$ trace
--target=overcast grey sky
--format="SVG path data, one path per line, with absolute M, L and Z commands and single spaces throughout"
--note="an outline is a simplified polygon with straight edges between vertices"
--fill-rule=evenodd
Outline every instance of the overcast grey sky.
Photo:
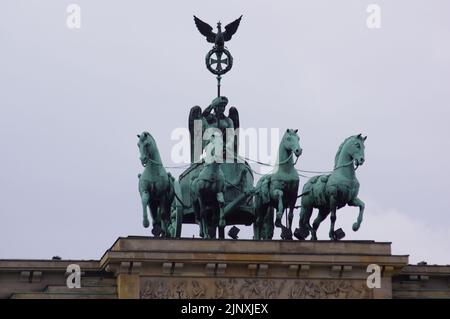
M 149 235 L 149 230 L 142 227 L 140 198 L 137 189 L 137 174 L 141 172 L 136 134 L 146 129 L 156 138 L 164 163 L 171 164 L 170 153 L 175 142 L 170 137 L 174 128 L 186 126 L 190 106 L 198 104 L 205 108 L 215 95 L 215 79 L 204 67 L 204 57 L 210 46 L 195 28 L 191 15 L 195 14 L 210 23 L 227 23 L 244 14 L 240 27 L 228 46 L 234 57 L 234 68 L 224 77 L 222 91 L 239 110 L 242 127 L 269 128 L 298 128 L 304 152 L 297 165 L 300 169 L 331 170 L 337 147 L 347 137 L 360 132 L 367 136 L 365 165 L 356 171 L 361 184 L 360 198 L 366 202 L 366 217 L 359 232 L 353 233 L 350 226 L 357 216 L 357 208 L 346 208 L 338 212 L 337 226 L 345 229 L 348 239 L 370 239 L 393 242 L 393 253 L 411 255 L 410 262 L 425 261 L 450 265 L 450 169 L 449 165 L 450 37 L 450 2 L 445 0 L 417 1 L 407 0 L 383 1 L 202 1 L 10 0 L 1 2 L 0 17 L 0 258 L 50 258 L 56 254 L 66 258 L 98 259 L 118 236 Z M 81 6 L 81 30 L 71 30 L 66 27 L 66 8 L 72 2 Z M 369 3 L 378 3 L 382 8 L 381 29 L 368 29 L 366 8 Z M 327 239 L 328 219 L 321 228 L 320 238 Z M 250 238 L 251 230 L 243 228 L 242 237 Z M 182 234 L 189 236 L 198 231 L 191 227 Z

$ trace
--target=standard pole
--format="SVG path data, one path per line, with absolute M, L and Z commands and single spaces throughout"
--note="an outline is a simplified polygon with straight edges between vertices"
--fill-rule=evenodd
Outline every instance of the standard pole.
M 219 74 L 217 77 L 217 91 L 218 97 L 220 97 L 220 93 L 221 81 L 221 77 Z

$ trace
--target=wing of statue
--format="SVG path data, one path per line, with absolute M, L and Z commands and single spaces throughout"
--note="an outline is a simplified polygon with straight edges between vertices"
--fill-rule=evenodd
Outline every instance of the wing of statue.
M 195 106 L 191 108 L 189 115 L 188 122 L 188 126 L 190 134 L 190 138 L 191 146 L 190 150 L 191 152 L 191 162 L 193 163 L 195 159 L 194 158 L 194 137 L 195 139 L 194 132 L 194 121 L 197 120 L 202 120 L 202 110 L 200 106 Z
M 239 115 L 238 110 L 234 107 L 230 107 L 228 114 L 228 117 L 232 120 L 233 124 L 233 127 L 235 131 L 234 139 L 233 143 L 234 145 L 233 150 L 234 148 L 234 155 L 237 156 L 239 147 L 238 141 L 239 143 L 239 129 L 240 125 L 239 120 Z
M 213 27 L 206 23 L 201 20 L 194 15 L 194 20 L 197 28 L 202 35 L 206 37 L 207 41 L 211 43 L 215 43 L 216 33 L 213 32 Z
M 230 107 L 228 115 L 228 117 L 232 120 L 234 128 L 235 129 L 239 128 L 240 124 L 239 123 L 239 114 L 237 109 L 233 106 L 234 107 Z
M 202 120 L 202 110 L 200 106 L 193 106 L 190 111 L 189 116 L 188 123 L 189 131 L 192 137 L 194 133 L 194 121 L 197 120 Z
M 231 40 L 232 36 L 234 35 L 238 28 L 242 17 L 242 14 L 239 18 L 225 26 L 224 39 L 224 41 L 228 41 Z

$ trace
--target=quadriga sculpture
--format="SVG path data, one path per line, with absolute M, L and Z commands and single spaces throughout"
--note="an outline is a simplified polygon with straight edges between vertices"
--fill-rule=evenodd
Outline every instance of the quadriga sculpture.
M 357 220 L 352 227 L 355 232 L 359 229 L 363 219 L 364 206 L 364 202 L 358 198 L 359 184 L 355 172 L 356 168 L 364 163 L 365 159 L 364 153 L 365 149 L 364 143 L 367 137 L 364 137 L 360 134 L 348 138 L 341 144 L 335 157 L 335 164 L 333 172 L 329 175 L 321 175 L 311 178 L 304 186 L 301 199 L 300 226 L 300 237 L 305 238 L 311 233 L 311 240 L 317 240 L 317 230 L 321 222 L 331 213 L 331 223 L 329 233 L 330 239 L 335 240 L 339 239 L 335 231 L 336 211 L 346 205 L 359 207 L 359 214 Z M 310 220 L 314 208 L 320 210 L 311 227 Z
M 142 164 L 145 168 L 142 174 L 139 175 L 139 190 L 141 198 L 143 210 L 143 226 L 147 228 L 149 224 L 147 213 L 147 206 L 149 207 L 152 218 L 153 227 L 152 232 L 155 237 L 161 236 L 165 237 L 169 236 L 168 228 L 170 223 L 171 205 L 174 198 L 174 178 L 167 172 L 162 164 L 159 152 L 154 138 L 148 132 L 143 132 L 141 135 L 137 135 L 139 139 L 138 144 L 140 155 L 140 159 Z
M 258 181 L 256 188 L 256 193 L 254 199 L 255 210 L 254 233 L 254 239 L 272 239 L 273 235 L 273 213 L 276 208 L 276 217 L 275 226 L 282 227 L 282 239 L 292 239 L 292 226 L 293 212 L 296 203 L 299 184 L 299 176 L 294 166 L 296 161 L 293 160 L 294 155 L 298 158 L 302 152 L 299 142 L 298 130 L 287 129 L 280 143 L 278 153 L 278 161 L 276 165 L 274 173 L 265 175 Z M 283 226 L 281 220 L 285 209 L 289 209 L 288 220 L 288 225 Z M 289 234 L 291 235 L 286 234 L 286 229 Z

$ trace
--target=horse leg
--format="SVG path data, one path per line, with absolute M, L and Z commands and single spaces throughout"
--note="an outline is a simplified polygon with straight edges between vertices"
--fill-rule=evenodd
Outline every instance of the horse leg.
M 155 237 L 159 237 L 161 234 L 161 221 L 159 211 L 159 207 L 157 202 L 155 201 L 150 201 L 150 209 L 152 217 L 152 227 L 153 225 L 152 233 Z
M 263 239 L 265 240 L 269 240 L 273 238 L 274 224 L 273 219 L 274 215 L 273 213 L 273 209 L 268 205 L 265 210 L 266 212 L 262 226 L 264 230 L 263 231 Z
M 311 240 L 317 240 L 317 231 L 319 227 L 323 220 L 325 220 L 329 213 L 329 211 L 330 210 L 321 208 L 319 211 L 318 215 L 315 220 L 314 219 L 313 226 L 311 232 Z M 312 213 L 312 209 L 311 207 L 311 211 Z
M 330 225 L 329 238 L 333 240 L 336 240 L 335 231 L 335 225 L 336 217 L 337 205 L 334 196 L 331 196 L 330 199 L 331 214 L 330 218 L 331 222 Z
M 225 227 L 219 227 L 218 233 L 219 239 L 225 239 Z
M 204 205 L 200 195 L 199 194 L 198 201 L 200 216 L 200 222 L 203 235 L 203 238 L 208 239 L 210 238 L 208 229 L 207 224 L 206 217 L 206 213 Z
M 289 208 L 288 219 L 288 224 L 287 226 L 291 232 L 292 230 L 292 225 L 294 214 L 294 206 L 290 206 Z
M 163 203 L 160 207 L 161 219 L 162 237 L 166 238 L 170 236 L 169 234 L 170 216 L 170 204 L 168 200 L 169 199 L 163 199 L 162 203 Z
M 255 210 L 254 208 L 255 215 L 255 219 L 253 224 L 254 234 L 254 239 L 259 241 L 262 237 L 262 233 L 261 233 L 264 214 L 265 209 L 263 203 L 262 205 L 262 200 L 259 196 L 261 195 L 257 194 L 254 201 Z
M 218 194 L 217 192 L 216 198 L 218 202 L 219 206 L 219 227 L 225 227 L 226 225 L 224 210 L 224 197 L 223 192 L 219 192 Z
M 141 192 L 141 199 L 143 210 L 143 226 L 146 228 L 150 227 L 149 226 L 149 221 L 147 213 L 147 208 L 149 201 L 149 195 L 148 191 L 145 191 Z
M 315 232 L 313 228 L 310 223 L 311 216 L 313 211 L 313 207 L 302 206 L 301 209 L 300 213 L 299 226 L 300 229 L 304 228 L 308 229 L 308 230 L 314 238 L 316 237 Z
M 195 221 L 199 227 L 199 234 L 200 238 L 204 238 L 203 227 L 201 216 L 201 211 L 199 203 L 198 196 L 195 196 L 195 199 L 194 197 L 190 197 L 192 198 L 192 204 L 194 211 L 194 215 Z
M 165 220 L 165 216 L 164 207 L 161 203 L 161 206 L 158 207 L 158 213 L 160 217 L 161 235 L 162 238 L 166 238 L 166 234 L 167 228 L 166 230 L 167 225 Z
M 261 238 L 260 232 L 259 229 L 260 220 L 261 218 L 259 217 L 258 208 L 255 207 L 255 218 L 253 224 L 254 235 L 253 238 L 255 240 L 260 240 Z
M 276 197 L 278 200 L 278 206 L 277 208 L 275 225 L 277 227 L 282 227 L 282 222 L 281 222 L 284 210 L 283 203 L 283 191 L 282 191 L 278 189 L 274 191 L 275 198 Z
M 362 222 L 363 218 L 364 211 L 365 207 L 365 203 L 357 197 L 347 204 L 350 206 L 354 206 L 352 207 L 358 206 L 359 208 L 359 214 L 357 220 L 353 225 L 352 227 L 353 231 L 358 231 Z
M 216 238 L 218 222 L 216 210 L 218 208 L 209 206 L 206 210 L 205 216 L 207 231 L 210 239 L 214 239 Z

